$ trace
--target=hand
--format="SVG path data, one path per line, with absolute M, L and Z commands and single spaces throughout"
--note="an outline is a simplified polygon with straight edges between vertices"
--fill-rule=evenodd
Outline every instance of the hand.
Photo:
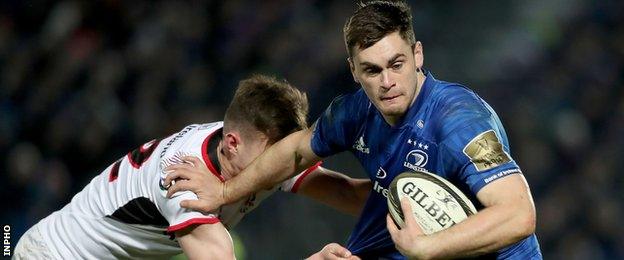
M 323 249 L 307 258 L 307 260 L 326 260 L 324 259 L 331 260 L 347 259 L 354 260 L 360 260 L 360 258 L 356 256 L 351 254 L 349 250 L 336 243 L 331 243 L 326 245 Z
M 411 205 L 405 197 L 402 197 L 400 201 L 402 210 L 405 220 L 405 224 L 403 228 L 399 229 L 394 222 L 389 214 L 387 216 L 387 228 L 396 247 L 403 255 L 411 259 L 426 259 L 424 250 L 426 247 L 421 243 L 420 243 L 425 236 L 420 226 L 412 213 Z
M 224 193 L 225 183 L 218 179 L 215 175 L 210 172 L 202 160 L 193 156 L 182 156 L 183 163 L 171 165 L 164 169 L 168 173 L 163 184 L 166 186 L 170 185 L 172 180 L 181 179 L 184 181 L 176 181 L 174 185 L 169 186 L 167 193 L 167 197 L 171 197 L 175 193 L 179 191 L 189 191 L 193 192 L 198 196 L 198 200 L 184 200 L 179 203 L 181 207 L 204 212 L 209 212 L 218 208 L 225 203 Z

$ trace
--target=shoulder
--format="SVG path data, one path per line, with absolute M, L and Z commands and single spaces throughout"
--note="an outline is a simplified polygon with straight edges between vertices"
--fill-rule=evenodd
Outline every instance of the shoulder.
M 351 93 L 341 95 L 335 98 L 334 99 L 326 111 L 324 116 L 331 120 L 332 119 L 336 119 L 345 120 L 349 121 L 356 120 L 365 116 L 371 108 L 372 104 L 362 89 L 360 89 Z
M 468 113 L 489 116 L 491 112 L 487 103 L 472 90 L 465 86 L 457 83 L 450 83 L 441 81 L 436 88 L 436 90 L 433 95 L 434 102 L 437 108 L 442 109 L 441 112 L 446 116 L 452 115 L 455 113 Z
M 348 109 L 360 109 L 368 107 L 371 105 L 370 101 L 363 90 L 359 88 L 359 90 L 349 93 L 340 95 L 333 100 L 331 106 L 334 107 L 340 107 Z
M 480 97 L 474 91 L 463 85 L 455 83 L 440 81 L 435 90 L 432 96 L 432 109 L 436 123 L 437 137 L 442 139 L 451 132 L 467 124 L 475 121 L 491 119 L 495 114 L 492 108 Z

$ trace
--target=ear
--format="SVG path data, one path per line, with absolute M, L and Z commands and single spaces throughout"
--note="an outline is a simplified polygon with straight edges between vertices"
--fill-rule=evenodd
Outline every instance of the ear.
M 353 61 L 354 60 L 351 57 L 347 58 L 347 59 L 350 69 L 353 79 L 356 83 L 360 83 L 359 82 L 356 77 L 355 74 L 355 69 Z
M 418 41 L 414 44 L 413 51 L 415 62 L 415 67 L 418 68 L 422 69 L 423 68 L 424 60 L 423 47 L 421 42 L 419 41 Z
M 238 149 L 240 144 L 241 144 L 241 138 L 239 134 L 235 132 L 229 132 L 225 134 L 224 135 L 223 140 L 224 144 L 224 148 L 227 152 L 229 154 L 233 155 L 238 153 Z

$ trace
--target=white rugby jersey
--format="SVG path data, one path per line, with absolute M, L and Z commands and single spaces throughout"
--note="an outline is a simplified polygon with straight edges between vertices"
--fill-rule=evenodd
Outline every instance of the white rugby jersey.
M 318 164 L 273 189 L 260 191 L 246 199 L 221 207 L 218 211 L 207 214 L 179 207 L 179 201 L 198 198 L 193 192 L 177 192 L 171 199 L 167 198 L 162 182 L 166 176 L 163 170 L 168 165 L 181 162 L 180 157 L 190 155 L 202 158 L 212 173 L 222 179 L 216 157 L 215 151 L 221 137 L 223 122 L 214 123 L 189 125 L 179 132 L 161 140 L 152 140 L 118 160 L 93 179 L 82 191 L 75 195 L 69 204 L 40 221 L 37 225 L 44 239 L 58 259 L 68 259 L 169 258 L 182 252 L 172 233 L 185 228 L 190 225 L 222 222 L 227 228 L 232 228 L 242 219 L 245 214 L 254 208 L 264 199 L 278 189 L 294 193 L 305 176 L 317 168 Z

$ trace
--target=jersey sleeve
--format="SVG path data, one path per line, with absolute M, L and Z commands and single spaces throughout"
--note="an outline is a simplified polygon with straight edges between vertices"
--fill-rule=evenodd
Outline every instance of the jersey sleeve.
M 281 191 L 289 192 L 293 193 L 297 193 L 298 190 L 301 184 L 306 177 L 311 173 L 320 167 L 322 163 L 322 161 L 320 161 L 315 164 L 304 171 L 293 177 L 281 183 L 280 188 Z
M 156 195 L 156 203 L 163 217 L 168 221 L 169 225 L 166 232 L 174 232 L 188 227 L 193 225 L 202 224 L 213 224 L 220 221 L 216 212 L 204 213 L 180 207 L 180 202 L 184 200 L 197 200 L 198 198 L 195 193 L 188 191 L 177 192 L 170 198 L 166 198 L 167 191 L 163 184 L 166 174 L 161 172 L 161 178 L 158 183 L 158 195 Z
M 313 134 L 311 142 L 311 147 L 314 153 L 320 157 L 326 157 L 346 150 L 350 148 L 356 138 L 358 123 L 365 114 L 367 108 L 370 104 L 362 90 L 352 94 L 340 96 L 334 99 L 330 105 L 320 117 L 316 121 L 313 126 Z
M 471 107 L 455 110 L 456 112 L 445 120 L 449 123 L 444 126 L 445 137 L 440 144 L 440 156 L 445 172 L 457 175 L 449 177 L 463 181 L 475 196 L 479 190 L 488 184 L 507 175 L 522 172 L 511 156 L 508 140 L 504 129 L 496 114 L 487 104 L 483 103 L 479 108 Z

